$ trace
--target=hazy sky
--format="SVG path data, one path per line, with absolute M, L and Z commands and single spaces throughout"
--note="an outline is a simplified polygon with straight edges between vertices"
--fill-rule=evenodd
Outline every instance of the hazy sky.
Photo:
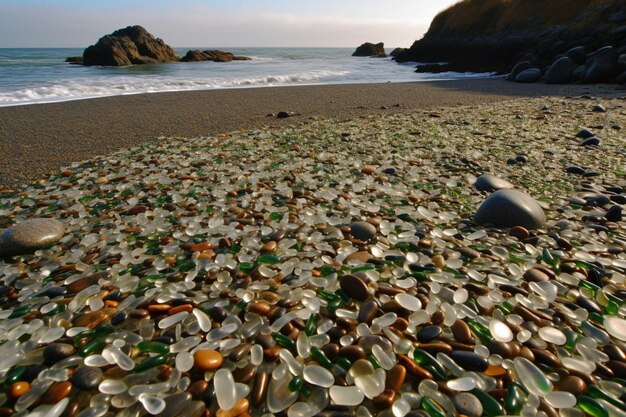
M 376 42 L 383 41 L 386 47 L 408 46 L 425 32 L 435 14 L 459 0 L 275 0 L 271 1 L 255 0 L 72 0 L 0 0 L 0 47 L 84 47 L 96 42 L 99 37 L 116 29 L 130 25 L 139 24 L 174 47 L 293 46 L 355 46 L 366 41 Z

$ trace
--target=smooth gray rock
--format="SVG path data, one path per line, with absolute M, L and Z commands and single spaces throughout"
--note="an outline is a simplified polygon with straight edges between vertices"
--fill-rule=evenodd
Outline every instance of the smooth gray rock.
M 551 84 L 566 84 L 570 82 L 574 69 L 574 64 L 572 60 L 568 57 L 561 57 L 554 62 L 550 67 L 546 73 L 545 79 L 546 83 Z
M 587 129 L 581 129 L 576 135 L 576 137 L 584 139 L 595 136 L 595 134 L 589 130 Z
M 521 61 L 512 68 L 510 75 L 509 73 L 508 79 L 514 81 L 519 73 L 520 73 L 528 69 L 529 69 L 533 68 L 533 64 L 529 61 Z
M 617 76 L 618 68 L 618 54 L 614 47 L 608 46 L 597 51 L 587 64 L 584 80 L 585 83 L 603 83 L 608 82 L 613 78 Z
M 353 237 L 362 241 L 370 241 L 376 239 L 376 227 L 369 223 L 365 222 L 356 222 L 349 224 L 350 232 Z
M 600 143 L 600 139 L 594 136 L 585 139 L 580 142 L 579 145 L 582 146 L 599 145 Z
M 483 408 L 482 404 L 477 397 L 470 393 L 462 392 L 453 397 L 453 402 L 458 412 L 462 414 L 466 415 L 470 417 L 479 417 L 483 415 Z
M 490 195 L 480 206 L 475 215 L 475 221 L 480 224 L 492 224 L 498 227 L 509 227 L 520 226 L 530 229 L 536 229 L 542 227 L 545 223 L 545 215 L 543 210 L 535 200 L 527 194 L 517 190 L 509 189 L 501 189 Z
M 478 177 L 474 185 L 480 191 L 485 191 L 489 192 L 496 191 L 502 189 L 510 189 L 514 188 L 513 184 L 505 180 L 492 175 L 483 175 Z
M 103 379 L 103 371 L 99 368 L 86 366 L 79 369 L 75 372 L 71 378 L 71 382 L 75 385 L 74 386 L 81 390 L 91 390 L 97 388 L 100 383 Z
M 521 72 L 515 77 L 515 81 L 519 83 L 530 83 L 538 81 L 541 77 L 541 70 L 538 68 L 531 68 Z
M 47 218 L 38 218 L 36 219 L 30 219 L 5 229 L 0 235 L 0 257 L 11 256 L 32 253 L 39 249 L 44 248 L 60 240 L 65 233 L 65 228 L 61 222 L 55 219 Z
M 586 59 L 586 51 L 584 46 L 580 46 L 572 48 L 571 49 L 567 51 L 565 55 L 571 59 L 575 64 L 579 65 L 584 63 Z

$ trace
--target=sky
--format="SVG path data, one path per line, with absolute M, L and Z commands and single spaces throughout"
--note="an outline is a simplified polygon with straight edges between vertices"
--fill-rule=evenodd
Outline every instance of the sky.
M 265 0 L 82 0 L 0 0 L 0 47 L 85 47 L 96 42 L 98 38 L 119 28 L 139 24 L 174 47 L 354 47 L 364 42 L 384 42 L 387 48 L 408 47 L 425 33 L 433 17 L 440 11 L 459 1 L 457 0 Z

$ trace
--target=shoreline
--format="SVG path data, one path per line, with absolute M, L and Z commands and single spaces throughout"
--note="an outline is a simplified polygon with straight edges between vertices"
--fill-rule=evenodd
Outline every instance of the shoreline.
M 4 150 L 0 160 L 0 187 L 15 187 L 42 178 L 71 163 L 150 142 L 160 137 L 169 136 L 188 138 L 226 132 L 266 127 L 279 127 L 313 118 L 341 119 L 415 111 L 425 111 L 459 105 L 473 105 L 524 97 L 588 95 L 602 97 L 619 96 L 625 94 L 623 88 L 610 85 L 571 85 L 517 84 L 498 79 L 466 79 L 464 80 L 405 83 L 365 84 L 344 84 L 211 90 L 136 94 L 60 102 L 4 107 L 0 107 L 0 143 Z M 280 119 L 266 116 L 281 111 L 300 113 L 295 117 Z

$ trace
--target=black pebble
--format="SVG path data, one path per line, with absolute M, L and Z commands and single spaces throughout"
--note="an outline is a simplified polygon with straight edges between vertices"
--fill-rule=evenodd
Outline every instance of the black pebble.
M 608 221 L 617 222 L 622 220 L 622 207 L 619 205 L 613 205 L 613 206 L 609 208 L 609 209 L 604 216 Z
M 428 342 L 434 339 L 439 336 L 442 332 L 441 326 L 432 325 L 421 328 L 417 334 L 417 337 L 420 342 Z
M 103 373 L 99 368 L 86 366 L 79 369 L 75 372 L 70 381 L 78 388 L 82 390 L 89 390 L 97 388 L 100 383 L 103 379 Z
M 76 351 L 73 345 L 68 344 L 64 343 L 52 343 L 45 348 L 43 352 L 44 359 L 47 364 L 53 364 L 73 355 Z

